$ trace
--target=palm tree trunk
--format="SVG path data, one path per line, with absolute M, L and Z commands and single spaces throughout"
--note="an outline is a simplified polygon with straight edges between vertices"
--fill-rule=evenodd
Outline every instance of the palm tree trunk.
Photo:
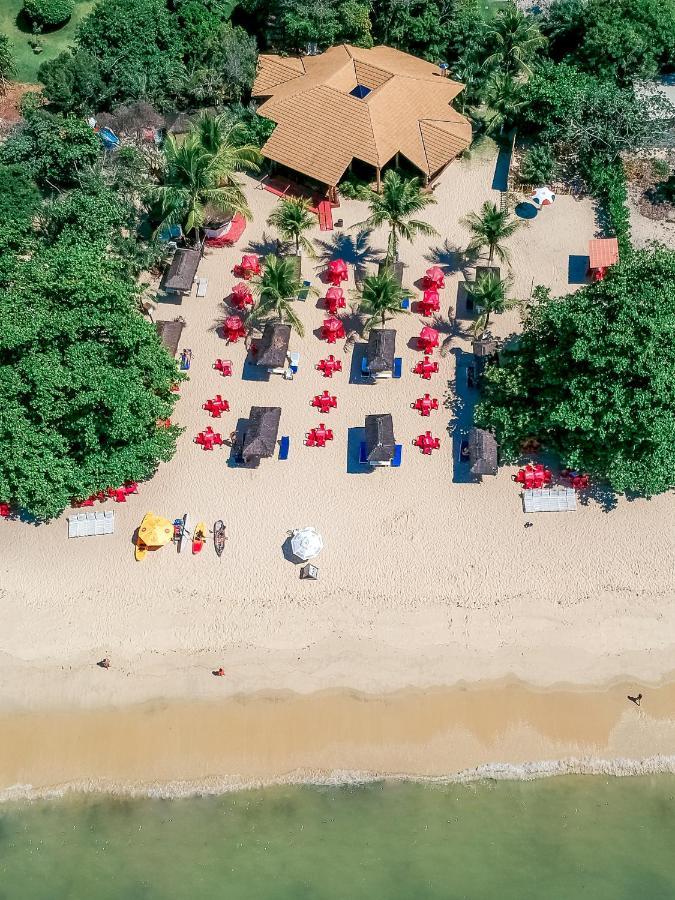
M 297 233 L 295 236 L 296 251 L 296 255 L 299 256 L 300 246 L 299 236 Z
M 492 265 L 494 254 L 495 249 L 495 245 L 490 244 L 492 245 L 489 245 L 489 250 L 488 265 Z

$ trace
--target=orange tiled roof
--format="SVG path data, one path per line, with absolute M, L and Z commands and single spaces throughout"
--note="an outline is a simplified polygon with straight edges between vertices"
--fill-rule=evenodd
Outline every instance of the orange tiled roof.
M 589 268 L 593 269 L 610 266 L 616 264 L 619 260 L 619 251 L 617 238 L 607 238 L 603 239 L 593 239 L 589 241 Z

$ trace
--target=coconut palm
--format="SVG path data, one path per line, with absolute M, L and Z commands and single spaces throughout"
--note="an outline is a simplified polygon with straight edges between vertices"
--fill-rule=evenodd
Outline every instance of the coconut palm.
M 292 304 L 302 289 L 316 295 L 317 291 L 313 288 L 306 289 L 297 274 L 297 270 L 292 260 L 270 255 L 266 257 L 262 273 L 252 279 L 252 284 L 258 300 L 250 315 L 254 320 L 273 319 L 289 324 L 300 337 L 304 336 L 304 327 L 292 308 Z
M 311 241 L 303 234 L 315 226 L 316 218 L 310 211 L 310 205 L 307 199 L 290 197 L 282 200 L 268 217 L 267 224 L 273 227 L 277 230 L 284 241 L 294 241 L 297 255 L 301 248 L 310 255 L 314 256 L 314 249 Z
M 507 297 L 508 292 L 512 286 L 513 280 L 509 277 L 503 279 L 494 273 L 481 274 L 474 282 L 465 282 L 466 293 L 471 297 L 479 315 L 474 327 L 474 333 L 479 334 L 487 329 L 491 315 L 502 313 L 507 309 L 517 305 L 519 301 Z
M 164 161 L 163 183 L 154 189 L 154 198 L 157 204 L 160 221 L 157 231 L 179 223 L 186 235 L 193 235 L 196 245 L 199 240 L 199 230 L 205 222 L 205 211 L 207 207 L 226 216 L 238 213 L 250 220 L 251 213 L 241 185 L 231 173 L 227 177 L 221 162 L 205 151 L 194 134 L 190 134 L 180 145 L 171 134 L 167 139 L 163 149 Z
M 486 117 L 486 134 L 493 134 L 498 131 L 500 135 L 504 132 L 505 127 L 512 125 L 517 115 L 525 105 L 522 87 L 512 76 L 502 73 L 493 73 L 486 83 L 484 93 L 484 101 L 488 109 L 488 113 Z
M 240 123 L 232 123 L 224 114 L 216 115 L 203 113 L 197 121 L 192 130 L 200 146 L 214 159 L 216 167 L 221 170 L 221 177 L 225 183 L 229 182 L 235 172 L 244 171 L 256 172 L 260 170 L 261 154 L 256 145 L 241 143 L 245 131 Z
M 389 268 L 384 268 L 380 273 L 368 276 L 364 279 L 359 306 L 359 312 L 368 316 L 363 326 L 364 333 L 368 333 L 375 325 L 380 324 L 384 327 L 386 319 L 407 311 L 401 308 L 401 301 L 406 295 L 392 272 Z
M 511 218 L 508 210 L 499 210 L 495 204 L 487 201 L 482 206 L 480 214 L 470 213 L 461 222 L 472 232 L 473 236 L 467 247 L 467 252 L 481 251 L 485 246 L 489 250 L 488 263 L 491 264 L 495 255 L 503 262 L 507 263 L 509 259 L 509 253 L 502 243 L 507 239 L 521 226 L 521 222 Z
M 546 39 L 531 18 L 518 10 L 514 3 L 497 13 L 488 32 L 495 50 L 485 61 L 485 66 L 490 67 L 495 66 L 507 74 L 531 73 L 530 63 L 538 50 L 542 49 L 546 44 Z
M 404 179 L 395 170 L 389 170 L 385 175 L 382 182 L 382 193 L 370 190 L 363 196 L 370 207 L 370 215 L 367 220 L 354 226 L 356 228 L 374 229 L 386 223 L 390 229 L 386 259 L 390 263 L 398 259 L 398 244 L 399 236 L 411 242 L 417 234 L 422 234 L 432 236 L 437 234 L 436 230 L 426 222 L 411 217 L 437 201 L 431 195 L 422 193 L 419 178 Z

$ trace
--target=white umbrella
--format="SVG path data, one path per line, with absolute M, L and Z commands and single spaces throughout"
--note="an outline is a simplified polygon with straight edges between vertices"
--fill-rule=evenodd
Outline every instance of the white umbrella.
M 555 200 L 556 195 L 546 186 L 542 186 L 536 190 L 532 197 L 532 201 L 539 207 L 548 205 L 552 205 Z
M 292 532 L 291 547 L 294 555 L 298 558 L 304 561 L 308 560 L 318 555 L 323 548 L 323 541 L 320 534 L 312 527 L 306 527 Z

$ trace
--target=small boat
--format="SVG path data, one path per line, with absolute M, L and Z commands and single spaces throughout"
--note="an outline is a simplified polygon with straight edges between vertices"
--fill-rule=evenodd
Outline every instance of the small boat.
M 189 514 L 185 513 L 182 519 L 182 524 L 180 536 L 177 543 L 177 552 L 180 553 L 182 549 L 183 543 L 187 534 L 189 534 Z
M 196 554 L 200 553 L 206 541 L 206 527 L 204 523 L 200 521 L 197 525 L 194 531 L 192 541 L 192 553 Z
M 218 557 L 221 557 L 224 549 L 226 537 L 224 524 L 222 520 L 218 520 L 214 523 L 213 530 L 214 548 Z

